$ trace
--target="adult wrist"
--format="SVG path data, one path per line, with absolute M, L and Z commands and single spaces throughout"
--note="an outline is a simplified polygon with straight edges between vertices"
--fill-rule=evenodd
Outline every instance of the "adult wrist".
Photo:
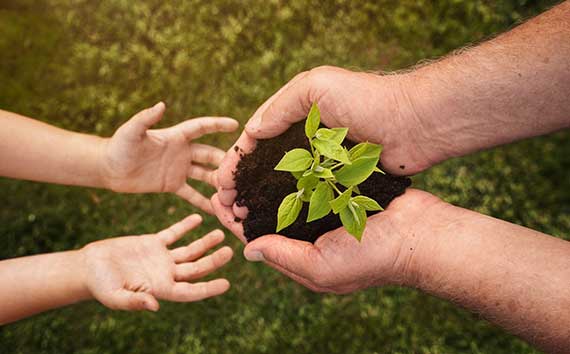
M 441 91 L 443 90 L 441 80 L 437 79 L 432 69 L 428 67 L 397 75 L 400 87 L 398 103 L 404 126 L 400 129 L 412 129 L 412 139 L 410 143 L 414 144 L 423 154 L 422 158 L 429 164 L 426 168 L 434 165 L 456 155 L 450 142 L 454 139 L 449 133 L 454 130 L 453 126 L 457 121 L 448 115 L 447 110 L 442 105 Z
M 403 245 L 401 251 L 409 256 L 404 258 L 403 267 L 400 272 L 402 275 L 401 284 L 408 287 L 417 288 L 424 291 L 430 291 L 432 287 L 432 280 L 438 278 L 438 274 L 443 272 L 440 260 L 438 256 L 443 248 L 442 246 L 448 238 L 457 235 L 457 228 L 461 223 L 463 209 L 450 204 L 432 196 L 435 200 L 428 205 L 424 205 L 425 212 L 415 218 L 414 222 L 406 231 L 406 240 Z M 408 223 L 411 220 L 406 219 Z

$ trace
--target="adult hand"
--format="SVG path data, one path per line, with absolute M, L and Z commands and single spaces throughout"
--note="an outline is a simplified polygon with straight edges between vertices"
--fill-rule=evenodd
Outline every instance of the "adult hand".
M 406 75 L 383 76 L 370 73 L 360 73 L 332 67 L 320 67 L 298 75 L 270 98 L 257 110 L 246 126 L 245 130 L 235 144 L 227 153 L 218 171 L 219 182 L 218 195 L 213 199 L 220 203 L 216 213 L 223 224 L 244 241 L 241 225 L 233 220 L 237 218 L 244 219 L 248 211 L 233 204 L 237 195 L 233 175 L 241 154 L 252 151 L 255 147 L 256 139 L 266 139 L 274 137 L 282 133 L 292 124 L 305 118 L 313 102 L 317 102 L 321 113 L 321 122 L 330 127 L 349 127 L 348 137 L 355 141 L 367 141 L 383 144 L 382 163 L 385 169 L 391 173 L 409 175 L 423 170 L 444 158 L 436 140 L 430 137 L 430 126 L 420 120 L 421 112 L 417 112 L 412 98 L 409 80 Z
M 429 242 L 424 241 L 449 222 L 445 217 L 445 210 L 449 205 L 428 193 L 412 189 L 408 189 L 405 194 L 395 199 L 385 211 L 368 218 L 366 229 L 360 243 L 342 227 L 326 233 L 313 244 L 308 242 L 291 239 L 278 235 L 269 235 L 258 238 L 247 244 L 243 254 L 249 261 L 262 261 L 310 289 L 321 292 L 347 293 L 368 287 L 392 284 L 414 285 L 418 271 L 415 266 L 418 253 L 430 253 L 425 250 Z M 214 200 L 214 208 L 223 208 L 218 200 Z
M 204 117 L 191 119 L 165 129 L 150 129 L 150 127 L 160 121 L 165 111 L 165 104 L 161 102 L 151 108 L 141 111 L 118 129 L 111 139 L 107 140 L 102 150 L 102 162 L 105 183 L 109 189 L 119 192 L 135 193 L 154 192 L 170 192 L 178 195 L 194 205 L 209 213 L 213 213 L 210 201 L 187 184 L 187 179 L 191 178 L 217 186 L 216 171 L 208 166 L 217 167 L 225 155 L 223 151 L 215 147 L 191 142 L 203 135 L 218 132 L 231 132 L 238 128 L 238 122 L 230 118 L 218 117 Z
M 220 295 L 229 289 L 229 282 L 225 279 L 218 279 L 206 282 L 188 283 L 207 275 L 227 263 L 233 256 L 232 250 L 228 247 L 224 247 L 205 257 L 201 258 L 205 253 L 223 241 L 225 235 L 219 230 L 215 230 L 188 245 L 171 250 L 167 248 L 186 234 L 185 233 L 199 225 L 202 219 L 199 215 L 191 215 L 182 221 L 156 234 L 123 237 L 98 241 L 88 245 L 82 249 L 85 266 L 85 283 L 91 295 L 106 306 L 112 309 L 157 311 L 159 307 L 157 299 L 180 302 L 190 302 Z

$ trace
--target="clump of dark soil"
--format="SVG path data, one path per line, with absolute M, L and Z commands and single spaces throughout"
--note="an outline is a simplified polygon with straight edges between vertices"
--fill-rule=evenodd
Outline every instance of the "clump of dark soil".
M 263 235 L 275 233 L 277 222 L 277 209 L 285 196 L 296 191 L 296 180 L 290 172 L 275 171 L 274 168 L 286 152 L 294 148 L 300 148 L 310 149 L 308 141 L 304 133 L 304 121 L 294 125 L 280 136 L 266 140 L 259 140 L 254 151 L 241 157 L 234 176 L 238 193 L 236 201 L 239 206 L 246 206 L 249 211 L 248 215 L 243 221 L 245 237 L 250 241 Z M 385 209 L 393 199 L 402 194 L 411 183 L 410 178 L 378 173 L 374 174 L 359 186 L 360 193 L 374 199 Z M 308 212 L 308 203 L 304 203 L 302 211 L 294 223 L 279 233 L 290 238 L 313 242 L 321 235 L 342 225 L 338 216 L 332 213 L 321 219 L 306 224 Z M 346 140 L 343 144 L 349 149 L 356 144 Z

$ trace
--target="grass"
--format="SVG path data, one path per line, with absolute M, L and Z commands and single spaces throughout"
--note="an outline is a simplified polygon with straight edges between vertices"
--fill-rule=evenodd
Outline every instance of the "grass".
M 168 107 L 164 127 L 188 117 L 203 115 L 229 115 L 245 122 L 260 103 L 298 72 L 324 63 L 362 70 L 390 70 L 404 68 L 424 58 L 433 58 L 506 29 L 523 18 L 537 13 L 553 2 L 516 0 L 499 2 L 485 1 L 379 1 L 369 2 L 278 0 L 152 1 L 24 0 L 0 6 L 0 107 L 41 119 L 65 128 L 108 136 L 136 111 L 164 99 Z M 228 241 L 238 255 L 220 275 L 227 276 L 234 286 L 224 297 L 193 304 L 165 304 L 158 314 L 113 312 L 96 303 L 87 303 L 47 313 L 0 329 L 0 352 L 23 353 L 382 353 L 536 353 L 535 349 L 470 313 L 443 301 L 413 290 L 390 287 L 364 291 L 346 296 L 313 294 L 269 268 L 245 262 L 240 255 L 242 246 L 230 236 Z M 449 161 L 415 177 L 415 184 L 453 203 L 561 237 L 570 227 L 570 150 L 569 133 L 559 133 Z M 0 259 L 77 248 L 104 237 L 157 231 L 196 210 L 171 195 L 120 195 L 98 190 L 0 179 L 2 202 L 0 210 Z M 208 137 L 203 141 L 228 148 L 237 134 Z M 203 227 L 186 240 L 219 226 L 215 218 L 206 218 Z

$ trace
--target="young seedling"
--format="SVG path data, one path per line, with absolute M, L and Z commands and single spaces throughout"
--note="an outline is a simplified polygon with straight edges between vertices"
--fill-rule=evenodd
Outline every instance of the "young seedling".
M 278 210 L 278 221 L 276 231 L 278 232 L 295 222 L 302 208 L 304 202 L 309 202 L 309 210 L 306 222 L 311 222 L 324 217 L 331 212 L 338 214 L 343 225 L 350 234 L 360 241 L 366 225 L 367 217 L 366 211 L 384 210 L 375 200 L 360 194 L 358 186 L 368 178 L 374 172 L 385 173 L 377 167 L 382 149 L 381 145 L 365 142 L 359 144 L 348 150 L 341 145 L 348 132 L 348 128 L 319 128 L 320 122 L 320 112 L 317 105 L 313 104 L 305 122 L 305 132 L 310 144 L 310 151 L 300 148 L 294 149 L 286 153 L 274 169 L 278 171 L 286 171 L 292 173 L 297 180 L 297 191 L 286 196 L 281 203 Z

